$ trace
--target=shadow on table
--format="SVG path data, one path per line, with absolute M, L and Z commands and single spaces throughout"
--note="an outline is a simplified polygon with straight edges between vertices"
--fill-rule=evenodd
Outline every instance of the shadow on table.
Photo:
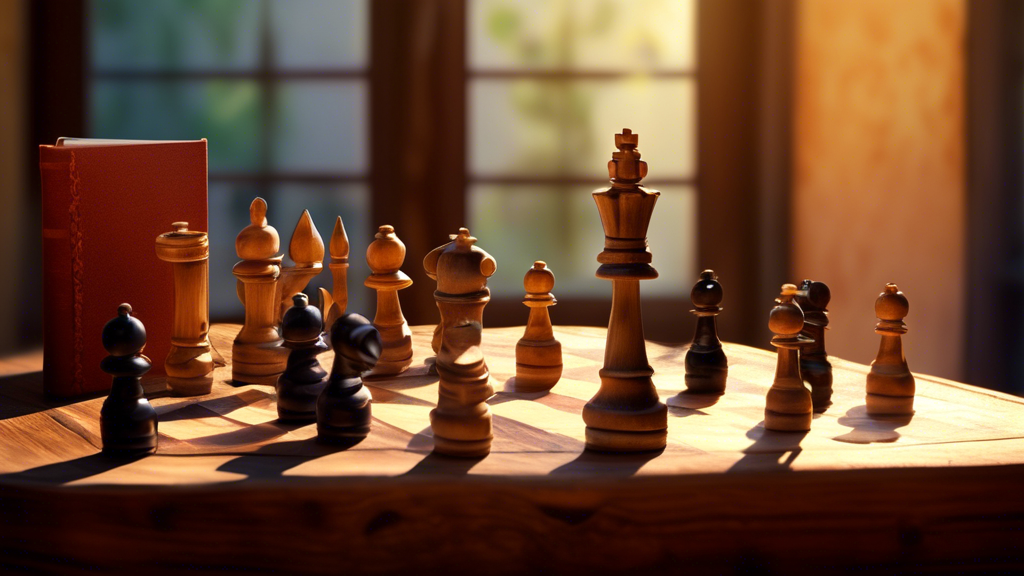
M 715 394 L 702 394 L 690 392 L 689 390 L 685 390 L 665 401 L 668 406 L 669 414 L 676 417 L 684 417 L 694 415 L 709 415 L 701 409 L 713 406 L 718 403 L 722 396 Z
M 743 450 L 744 456 L 730 467 L 729 472 L 764 471 L 788 471 L 792 469 L 792 465 L 802 450 L 800 443 L 806 436 L 808 432 L 782 432 L 765 429 L 763 421 L 746 433 L 747 437 L 753 439 L 754 443 Z
M 897 429 L 907 425 L 912 421 L 914 415 L 874 416 L 869 416 L 865 404 L 850 409 L 846 414 L 837 420 L 839 424 L 851 428 L 851 432 L 832 438 L 836 441 L 859 444 L 884 443 L 896 442 L 901 436 Z
M 0 378 L 0 421 L 45 411 L 53 408 L 57 408 L 85 400 L 101 397 L 107 395 L 102 392 L 70 399 L 55 399 L 45 396 L 43 389 L 43 371 L 36 371 L 11 375 Z
M 476 465 L 486 457 L 470 458 L 465 458 L 451 457 L 439 454 L 435 452 L 430 452 L 414 466 L 402 475 L 409 476 L 440 475 L 441 476 L 462 476 L 467 474 Z
M 302 440 L 279 442 L 262 446 L 256 451 L 239 456 L 219 466 L 216 470 L 244 475 L 248 480 L 281 478 L 286 471 L 312 460 L 348 449 L 358 444 L 362 439 L 340 444 L 318 442 L 316 437 Z
M 664 449 L 641 453 L 604 453 L 585 450 L 575 459 L 552 470 L 549 475 L 593 475 L 617 477 L 627 477 L 635 475 L 646 463 L 662 454 Z
M 145 458 L 145 456 L 123 457 L 114 457 L 98 453 L 67 461 L 50 464 L 14 473 L 0 475 L 0 482 L 18 481 L 56 485 L 65 484 L 95 476 L 132 463 Z

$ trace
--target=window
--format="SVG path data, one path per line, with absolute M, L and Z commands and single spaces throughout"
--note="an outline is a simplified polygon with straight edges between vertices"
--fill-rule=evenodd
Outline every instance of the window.
M 107 0 L 89 2 L 86 19 L 89 48 L 87 130 L 92 137 L 152 139 L 192 139 L 205 136 L 209 141 L 209 198 L 211 309 L 214 319 L 240 318 L 243 309 L 235 294 L 232 267 L 237 260 L 233 238 L 248 222 L 248 206 L 255 195 L 263 196 L 269 204 L 268 219 L 281 235 L 283 253 L 303 209 L 308 209 L 326 244 L 333 229 L 335 216 L 341 215 L 351 238 L 372 238 L 368 185 L 368 8 L 366 0 L 319 2 L 312 0 L 225 0 L 184 3 L 177 0 Z M 360 282 L 349 282 L 352 309 L 365 310 L 372 301 Z M 355 280 L 367 276 L 366 261 L 353 251 L 350 274 Z M 327 271 L 314 280 L 311 288 L 331 285 Z
M 545 260 L 557 275 L 556 295 L 563 299 L 608 296 L 608 283 L 595 278 L 596 256 L 603 248 L 603 234 L 591 191 L 608 185 L 605 166 L 614 150 L 613 135 L 627 127 L 640 134 L 640 149 L 651 170 L 644 185 L 662 191 L 648 234 L 660 278 L 644 284 L 645 295 L 678 297 L 695 276 L 696 246 L 696 120 L 695 1 L 681 0 L 529 0 L 478 0 L 468 3 L 467 82 L 468 129 L 467 210 L 470 227 L 508 273 L 494 277 L 490 283 L 494 297 L 522 298 L 522 276 L 535 260 Z

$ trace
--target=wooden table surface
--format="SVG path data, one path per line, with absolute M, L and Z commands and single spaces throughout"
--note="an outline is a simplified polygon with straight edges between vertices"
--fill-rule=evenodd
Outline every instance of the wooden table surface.
M 145 382 L 160 417 L 158 454 L 129 461 L 110 460 L 99 454 L 99 411 L 103 397 L 54 406 L 41 397 L 41 353 L 0 361 L 0 556 L 8 567 L 89 569 L 137 568 L 155 561 L 167 569 L 224 567 L 334 573 L 344 568 L 375 572 L 404 569 L 481 568 L 502 572 L 544 567 L 557 571 L 659 570 L 681 566 L 716 571 L 749 567 L 929 567 L 969 561 L 981 566 L 1019 566 L 1024 556 L 1024 399 L 918 373 L 915 416 L 907 419 L 871 419 L 863 411 L 866 366 L 834 358 L 834 406 L 815 418 L 809 434 L 767 433 L 762 426 L 764 401 L 775 368 L 773 352 L 726 343 L 730 366 L 727 394 L 720 398 L 673 398 L 683 387 L 683 347 L 647 345 L 659 393 L 670 405 L 667 449 L 655 455 L 602 455 L 585 452 L 581 409 L 598 387 L 605 329 L 556 326 L 556 337 L 563 342 L 565 370 L 561 382 L 547 395 L 514 392 L 514 346 L 523 328 L 486 329 L 483 344 L 496 393 L 489 403 L 495 419 L 492 454 L 477 461 L 433 456 L 428 414 L 437 399 L 437 379 L 427 374 L 431 326 L 413 327 L 414 365 L 400 377 L 368 382 L 373 398 L 373 427 L 368 439 L 344 451 L 315 443 L 315 425 L 295 426 L 277 422 L 273 387 L 230 384 L 230 365 L 218 368 L 212 394 L 196 398 L 169 398 L 159 377 Z M 236 325 L 216 325 L 210 338 L 228 362 Z M 330 352 L 320 360 L 329 368 Z

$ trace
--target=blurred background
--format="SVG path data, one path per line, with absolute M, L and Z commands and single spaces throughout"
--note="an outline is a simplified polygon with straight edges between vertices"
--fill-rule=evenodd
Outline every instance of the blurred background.
M 64 137 L 209 140 L 209 228 L 211 243 L 211 311 L 214 321 L 239 321 L 243 312 L 234 292 L 234 237 L 248 222 L 248 205 L 257 194 L 269 202 L 268 218 L 286 243 L 303 209 L 309 209 L 325 241 L 341 214 L 352 245 L 349 309 L 373 317 L 374 297 L 361 284 L 368 272 L 363 255 L 378 225 L 393 224 L 409 250 L 404 269 L 416 283 L 400 295 L 410 324 L 433 324 L 438 316 L 421 258 L 464 224 L 499 262 L 485 325 L 523 325 L 522 277 L 534 260 L 545 260 L 557 275 L 555 324 L 607 325 L 611 286 L 593 276 L 604 235 L 589 191 L 605 185 L 614 134 L 627 127 L 640 134 L 640 149 L 650 168 L 646 186 L 662 191 L 648 237 L 660 278 L 643 284 L 645 330 L 649 339 L 682 343 L 692 338 L 689 292 L 701 269 L 714 268 L 725 288 L 721 338 L 768 348 L 767 316 L 782 283 L 812 278 L 832 287 L 829 354 L 867 363 L 877 351 L 873 302 L 886 282 L 896 282 L 912 302 L 905 347 L 912 370 L 1024 394 L 1022 144 L 1024 60 L 1020 44 L 1024 13 L 1018 1 L 640 0 L 5 0 L 0 3 L 0 243 L 9 256 L 0 292 L 0 351 L 40 345 L 41 333 L 38 145 Z M 329 286 L 326 271 L 311 286 Z

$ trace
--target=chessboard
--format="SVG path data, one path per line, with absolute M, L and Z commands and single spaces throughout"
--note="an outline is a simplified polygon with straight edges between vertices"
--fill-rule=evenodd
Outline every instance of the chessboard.
M 445 567 L 506 572 L 543 568 L 555 571 L 661 570 L 682 565 L 727 570 L 763 565 L 782 568 L 797 551 L 803 566 L 918 566 L 965 560 L 1017 565 L 1024 559 L 1019 540 L 1024 520 L 1024 399 L 918 373 L 914 416 L 902 418 L 871 418 L 864 411 L 866 366 L 833 357 L 833 405 L 815 417 L 809 433 L 770 432 L 763 428 L 765 397 L 774 377 L 775 353 L 725 342 L 730 367 L 724 396 L 683 395 L 685 346 L 647 345 L 658 393 L 670 406 L 667 449 L 649 454 L 599 454 L 586 451 L 582 408 L 598 389 L 606 335 L 604 328 L 557 326 L 554 333 L 563 345 L 564 376 L 549 393 L 516 393 L 514 349 L 523 327 L 484 329 L 483 348 L 496 394 L 489 400 L 495 436 L 489 457 L 462 460 L 433 454 L 429 413 L 438 400 L 437 376 L 430 373 L 432 326 L 413 326 L 414 362 L 403 375 L 365 381 L 373 396 L 371 433 L 348 449 L 317 443 L 315 424 L 294 425 L 278 422 L 273 386 L 231 384 L 231 343 L 239 325 L 213 325 L 209 338 L 226 362 L 216 369 L 212 394 L 198 397 L 171 397 L 159 376 L 143 381 L 159 417 L 159 448 L 155 455 L 122 461 L 100 455 L 99 397 L 55 406 L 41 397 L 41 354 L 0 361 L 0 555 L 3 564 L 37 569 L 64 566 L 79 569 L 140 566 L 156 561 L 168 569 L 195 566 L 335 573 L 345 567 L 371 572 Z M 298 559 L 280 542 L 302 543 L 307 555 Z M 330 352 L 319 357 L 329 367 Z

